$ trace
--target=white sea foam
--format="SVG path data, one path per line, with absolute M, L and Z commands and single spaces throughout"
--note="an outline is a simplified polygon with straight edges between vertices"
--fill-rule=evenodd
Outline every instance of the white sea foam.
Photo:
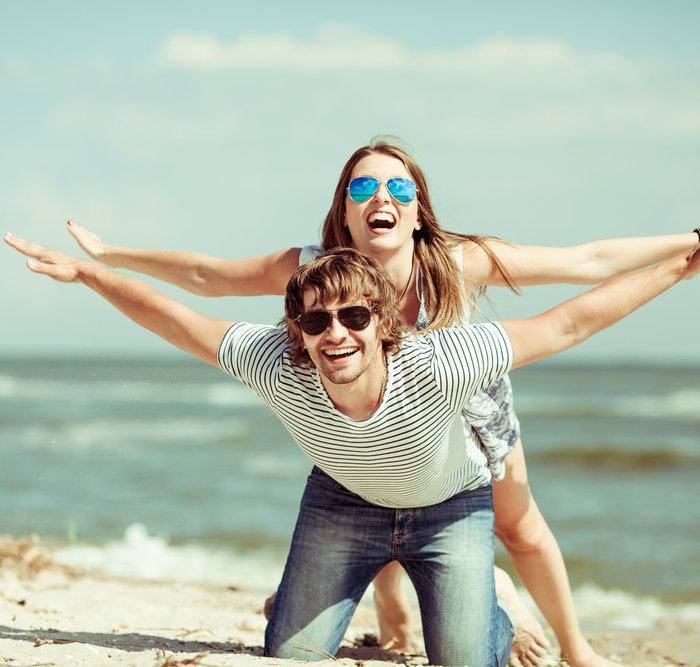
M 166 537 L 150 534 L 144 524 L 136 523 L 128 527 L 122 540 L 112 541 L 100 546 L 77 544 L 57 550 L 53 556 L 61 563 L 110 575 L 150 580 L 195 582 L 239 587 L 267 592 L 276 586 L 281 576 L 283 564 L 281 556 L 261 551 L 244 554 L 228 551 L 207 549 L 196 545 L 175 546 L 170 544 Z
M 621 590 L 605 590 L 595 584 L 589 583 L 574 590 L 574 600 L 582 625 L 592 627 L 601 627 L 632 630 L 644 630 L 662 626 L 669 623 L 692 624 L 696 626 L 700 621 L 700 604 L 693 603 L 674 605 L 666 604 L 651 596 L 637 596 Z
M 224 550 L 213 550 L 194 545 L 174 546 L 163 536 L 151 535 L 143 524 L 136 523 L 128 527 L 123 539 L 96 546 L 76 544 L 56 551 L 55 558 L 60 562 L 110 575 L 161 581 L 182 581 L 231 586 L 267 593 L 274 590 L 282 574 L 284 554 L 262 550 L 246 553 Z M 583 627 L 591 630 L 608 629 L 644 630 L 671 625 L 697 625 L 700 621 L 700 604 L 668 604 L 650 596 L 640 596 L 619 590 L 606 590 L 590 582 L 574 590 L 574 600 Z M 415 606 L 415 596 L 405 576 L 404 583 L 409 598 Z M 534 605 L 526 592 L 520 592 L 534 608 Z

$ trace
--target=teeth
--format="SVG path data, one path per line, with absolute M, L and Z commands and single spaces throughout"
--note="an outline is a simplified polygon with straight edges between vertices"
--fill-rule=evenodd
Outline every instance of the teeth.
M 328 349 L 323 352 L 328 356 L 340 356 L 353 353 L 358 349 L 354 347 L 348 347 L 344 348 Z
M 374 212 L 368 218 L 369 222 L 382 221 L 394 223 L 394 217 L 391 213 L 385 212 Z

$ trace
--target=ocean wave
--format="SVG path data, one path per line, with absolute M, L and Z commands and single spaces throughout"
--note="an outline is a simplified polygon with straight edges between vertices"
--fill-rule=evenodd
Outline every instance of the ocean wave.
M 582 395 L 520 392 L 516 394 L 516 411 L 521 416 L 533 416 L 633 418 L 643 420 L 678 419 L 695 423 L 700 421 L 700 389 L 684 389 L 661 394 L 638 396 L 604 396 L 594 393 Z
M 591 629 L 606 628 L 633 630 L 647 630 L 655 628 L 662 628 L 668 625 L 686 625 L 696 627 L 700 622 L 700 604 L 690 603 L 674 605 L 666 604 L 651 596 L 642 596 L 619 590 L 604 589 L 593 583 L 588 583 L 573 590 L 574 602 L 582 625 Z
M 575 443 L 541 450 L 532 449 L 528 450 L 528 460 L 533 463 L 561 466 L 605 468 L 639 472 L 655 470 L 683 468 L 687 470 L 700 469 L 700 451 L 695 440 L 681 440 L 677 435 L 674 443 L 659 443 L 657 447 L 650 447 L 648 443 L 643 447 L 621 447 L 617 442 L 608 445 Z
M 49 448 L 55 451 L 74 451 L 98 449 L 107 449 L 131 450 L 145 445 L 150 447 L 162 445 L 171 447 L 179 443 L 201 443 L 217 441 L 232 441 L 246 435 L 250 432 L 245 419 L 240 418 L 220 419 L 216 420 L 188 417 L 184 418 L 142 419 L 92 419 L 85 421 L 73 420 L 60 423 L 44 423 L 28 425 L 17 431 L 12 440 L 12 447 L 23 446 L 35 449 Z
M 70 401 L 77 402 L 166 403 L 206 404 L 218 406 L 232 406 L 263 405 L 263 401 L 253 392 L 231 377 L 219 382 L 162 382 L 146 380 L 122 381 L 104 381 L 87 378 L 83 380 L 47 378 L 22 378 L 0 373 L 0 398 L 21 400 Z M 596 417 L 629 418 L 644 420 L 667 418 L 700 423 L 700 386 L 671 391 L 638 395 L 621 394 L 609 396 L 593 391 L 583 394 L 566 391 L 555 393 L 531 391 L 523 388 L 516 391 L 516 410 L 520 416 Z
M 199 383 L 167 383 L 144 381 L 117 382 L 60 380 L 44 379 L 20 379 L 7 375 L 0 375 L 0 398 L 20 400 L 41 400 L 49 402 L 82 402 L 184 404 L 208 404 L 218 406 L 259 406 L 265 404 L 256 394 L 233 379 L 229 382 Z
M 234 586 L 252 590 L 270 592 L 280 580 L 284 563 L 280 555 L 267 551 L 253 551 L 245 554 L 229 551 L 209 549 L 196 545 L 171 545 L 166 537 L 149 534 L 147 527 L 140 523 L 134 523 L 127 528 L 123 539 L 109 542 L 103 545 L 74 544 L 54 551 L 54 557 L 60 563 L 109 575 L 160 581 L 176 581 Z

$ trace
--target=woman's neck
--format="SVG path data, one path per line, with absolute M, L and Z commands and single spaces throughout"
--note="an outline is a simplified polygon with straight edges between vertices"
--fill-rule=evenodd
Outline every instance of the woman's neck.
M 408 244 L 397 250 L 379 254 L 375 253 L 372 255 L 383 267 L 387 272 L 398 295 L 404 293 L 407 283 L 413 278 L 414 266 L 414 244 Z

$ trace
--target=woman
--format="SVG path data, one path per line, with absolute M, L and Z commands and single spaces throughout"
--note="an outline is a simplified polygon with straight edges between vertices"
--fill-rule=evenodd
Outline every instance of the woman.
M 400 297 L 398 302 L 406 320 L 420 328 L 444 326 L 468 317 L 473 295 L 488 285 L 512 286 L 557 283 L 591 284 L 650 265 L 694 248 L 700 238 L 700 232 L 656 237 L 607 240 L 561 249 L 511 245 L 495 239 L 455 234 L 441 230 L 431 204 L 427 184 L 421 169 L 405 151 L 391 143 L 377 142 L 356 150 L 343 169 L 321 234 L 324 248 L 351 245 L 377 259 L 388 272 Z M 571 667 L 608 667 L 615 664 L 596 654 L 580 631 L 561 551 L 531 496 L 517 422 L 506 381 L 475 400 L 466 418 L 479 436 L 466 429 L 466 438 L 477 437 L 496 479 L 494 486 L 495 532 L 508 551 L 520 577 L 554 631 Z M 316 252 L 313 248 L 288 248 L 263 257 L 241 260 L 225 260 L 194 253 L 110 247 L 89 231 L 69 223 L 69 230 L 88 255 L 108 266 L 135 270 L 175 284 L 190 291 L 206 296 L 282 294 L 293 269 Z M 375 581 L 382 642 L 400 649 L 410 643 L 408 609 L 399 589 L 400 567 L 391 563 Z M 532 640 L 515 648 L 522 664 L 537 664 L 545 640 L 535 628 Z

